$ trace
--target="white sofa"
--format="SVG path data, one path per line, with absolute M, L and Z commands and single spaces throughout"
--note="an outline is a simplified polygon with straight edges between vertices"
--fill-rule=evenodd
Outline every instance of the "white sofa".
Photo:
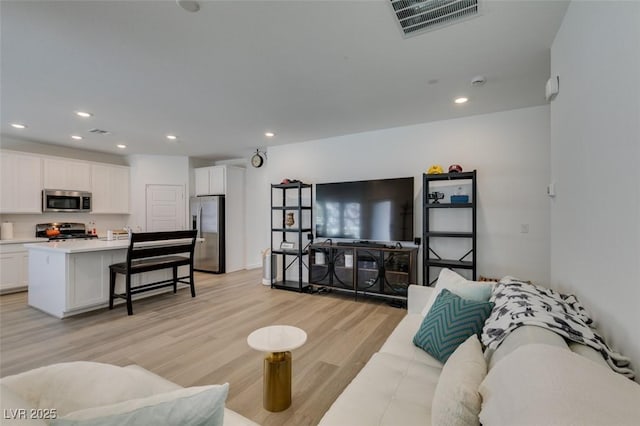
M 183 424 L 180 410 L 184 411 L 184 419 L 194 417 L 194 411 L 200 410 L 205 418 L 214 410 L 219 410 L 215 421 L 210 418 L 197 424 L 217 424 L 223 411 L 223 426 L 256 426 L 257 424 L 224 406 L 228 385 L 220 385 L 184 388 L 137 365 L 123 367 L 93 362 L 78 361 L 50 365 L 0 379 L 0 407 L 2 412 L 1 425 L 46 425 L 53 419 L 69 418 L 86 419 L 98 415 L 107 420 L 99 424 L 123 424 L 122 417 L 108 419 L 114 412 L 131 411 L 167 401 L 178 401 L 177 405 L 170 406 L 164 413 L 152 413 L 145 417 L 144 424 Z M 208 398 L 194 404 L 187 400 L 194 395 L 201 395 L 203 391 L 219 391 L 221 400 L 217 407 Z M 128 424 L 141 424 L 139 419 L 127 418 Z M 159 422 L 153 415 L 162 416 Z
M 612 371 L 597 352 L 582 345 L 568 345 L 562 337 L 550 331 L 534 326 L 523 326 L 513 332 L 491 356 L 488 363 L 480 356 L 484 372 L 479 381 L 483 383 L 472 392 L 482 396 L 482 411 L 472 424 L 495 425 L 577 424 L 584 425 L 615 424 L 620 425 L 637 425 L 640 420 L 640 385 Z M 408 291 L 408 312 L 381 348 L 368 362 L 332 405 L 320 422 L 320 426 L 419 425 L 432 425 L 432 403 L 444 365 L 413 344 L 413 339 L 424 318 L 424 310 L 434 288 L 411 285 Z M 469 424 L 454 420 L 436 423 L 451 425 Z

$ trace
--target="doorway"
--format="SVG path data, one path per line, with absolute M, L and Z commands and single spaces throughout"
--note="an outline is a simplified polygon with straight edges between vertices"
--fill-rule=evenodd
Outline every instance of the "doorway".
M 185 216 L 186 207 L 185 200 L 185 189 L 184 185 L 166 185 L 148 184 L 146 187 L 146 232 L 152 232 L 182 230 L 186 229 Z

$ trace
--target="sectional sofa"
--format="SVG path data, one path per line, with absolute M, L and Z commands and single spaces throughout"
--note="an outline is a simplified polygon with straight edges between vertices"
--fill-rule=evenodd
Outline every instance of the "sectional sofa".
M 381 348 L 368 362 L 332 405 L 320 422 L 320 426 L 417 425 L 605 425 L 640 425 L 640 385 L 626 377 L 613 371 L 598 352 L 582 344 L 568 343 L 564 338 L 550 330 L 535 326 L 525 325 L 514 330 L 495 351 L 483 352 L 477 337 L 473 335 L 457 348 L 444 364 L 414 344 L 413 340 L 433 302 L 439 284 L 435 287 L 409 286 L 407 315 L 398 325 Z

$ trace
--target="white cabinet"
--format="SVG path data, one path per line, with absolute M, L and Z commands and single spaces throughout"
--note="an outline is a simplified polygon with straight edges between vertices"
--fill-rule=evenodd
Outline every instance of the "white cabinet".
M 24 155 L 5 152 L 0 152 L 1 164 L 0 173 L 1 177 L 0 190 L 0 213 L 41 213 L 42 182 L 41 163 L 41 159 L 36 156 Z
M 130 168 L 125 166 L 119 166 L 103 164 L 91 164 L 92 213 L 128 214 L 130 202 Z
M 226 171 L 228 166 L 210 166 L 212 167 L 195 168 L 195 196 L 204 195 L 222 195 L 226 194 Z
M 63 159 L 45 158 L 43 162 L 44 189 L 49 189 L 87 191 L 91 191 L 91 167 L 90 163 Z
M 126 260 L 126 250 L 115 250 L 113 251 L 103 251 L 71 254 L 67 256 L 69 277 L 67 283 L 67 298 L 65 311 L 68 312 L 75 310 L 107 303 L 109 298 L 109 265 Z
M 4 244 L 0 246 L 0 293 L 26 289 L 28 284 L 28 253 L 22 244 Z
M 195 168 L 195 195 L 225 195 L 225 269 L 226 273 L 244 269 L 246 265 L 245 258 L 245 168 L 227 165 Z

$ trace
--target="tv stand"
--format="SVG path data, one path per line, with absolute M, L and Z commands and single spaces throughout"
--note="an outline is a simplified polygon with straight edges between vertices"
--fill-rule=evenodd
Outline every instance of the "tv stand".
M 345 242 L 337 242 L 338 247 L 339 246 L 360 247 L 381 248 L 387 248 L 388 246 L 384 244 L 380 243 L 372 242 L 365 240 L 359 240 L 361 241 Z
M 309 248 L 309 284 L 326 289 L 332 289 L 354 295 L 356 299 L 360 296 L 372 296 L 386 299 L 406 304 L 408 286 L 417 282 L 417 247 L 397 248 L 378 243 L 368 243 L 374 245 L 362 245 L 361 241 L 352 242 L 320 243 L 311 244 Z

